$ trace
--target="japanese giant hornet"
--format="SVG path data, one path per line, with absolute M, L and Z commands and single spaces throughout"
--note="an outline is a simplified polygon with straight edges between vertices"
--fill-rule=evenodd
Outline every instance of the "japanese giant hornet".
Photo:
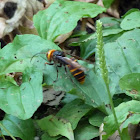
M 85 76 L 84 69 L 77 61 L 76 59 L 72 58 L 70 58 L 66 57 L 64 52 L 62 51 L 51 49 L 53 50 L 49 50 L 46 55 L 47 58 L 50 63 L 45 63 L 50 65 L 54 65 L 56 66 L 57 74 L 57 80 L 58 78 L 58 67 L 60 67 L 64 66 L 66 72 L 67 72 L 67 68 L 66 68 L 67 66 L 73 76 L 75 77 L 78 82 L 80 82 L 80 84 L 83 84 L 85 80 Z M 53 63 L 50 62 L 54 61 L 53 62 Z

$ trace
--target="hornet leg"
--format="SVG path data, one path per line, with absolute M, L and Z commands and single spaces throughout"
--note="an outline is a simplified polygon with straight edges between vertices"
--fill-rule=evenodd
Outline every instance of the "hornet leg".
M 44 63 L 50 65 L 55 65 L 57 73 L 57 77 L 56 80 L 52 81 L 55 82 L 58 80 L 58 67 L 60 67 L 63 65 L 61 64 L 58 66 L 54 63 L 46 63 L 48 62 Z
M 58 67 L 55 65 L 57 73 L 57 77 L 56 80 L 52 81 L 55 82 L 58 80 Z
M 53 65 L 55 64 L 53 63 L 47 63 L 47 62 L 44 64 Z
M 74 82 L 72 78 L 71 78 L 67 70 L 66 66 L 63 67 L 65 67 L 65 71 L 68 76 L 72 82 L 73 84 Z

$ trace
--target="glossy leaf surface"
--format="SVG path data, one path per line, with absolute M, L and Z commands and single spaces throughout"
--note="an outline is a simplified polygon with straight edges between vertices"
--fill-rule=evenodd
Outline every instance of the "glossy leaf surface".
M 1 66 L 0 73 L 1 76 L 0 81 L 0 108 L 6 112 L 8 114 L 10 114 L 16 116 L 21 119 L 26 119 L 30 118 L 40 105 L 42 102 L 43 98 L 42 91 L 42 87 L 43 71 L 45 60 L 43 62 L 41 57 L 37 57 L 41 59 L 37 60 L 36 57 L 31 60 L 32 56 L 37 53 L 39 53 L 43 50 L 45 54 L 46 53 L 43 49 L 47 50 L 53 46 L 57 49 L 58 48 L 59 49 L 56 45 L 51 42 L 44 40 L 37 36 L 33 35 L 23 35 L 21 36 L 17 36 L 12 43 L 9 44 L 1 50 L 0 51 L 0 57 L 1 61 L 0 66 Z M 8 74 L 13 72 L 21 72 L 22 74 L 22 80 L 21 85 L 18 85 L 14 79 L 14 78 Z M 34 65 L 31 64 L 34 63 Z
M 92 109 L 92 107 L 85 104 L 84 103 L 82 100 L 77 99 L 67 104 L 58 112 L 56 116 L 59 117 L 63 118 L 67 120 L 71 123 L 73 129 L 75 129 L 78 123 L 82 117 Z
M 83 17 L 83 18 L 90 17 L 92 18 L 105 11 L 105 8 L 103 8 L 97 5 L 89 3 L 72 1 L 57 0 L 47 9 L 43 11 L 38 12 L 36 16 L 34 16 L 34 24 L 40 36 L 45 39 L 54 41 L 55 38 L 60 35 L 63 34 L 67 33 L 73 30 L 76 26 L 79 19 Z

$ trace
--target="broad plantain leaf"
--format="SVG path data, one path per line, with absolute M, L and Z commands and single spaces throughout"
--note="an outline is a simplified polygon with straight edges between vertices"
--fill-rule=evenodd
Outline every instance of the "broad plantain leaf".
M 67 33 L 71 31 L 76 27 L 77 23 L 78 20 L 83 17 L 91 17 L 91 18 L 95 17 L 99 14 L 105 11 L 105 8 L 99 6 L 94 4 L 89 3 L 72 1 L 56 0 L 49 8 L 43 11 L 38 12 L 37 15 L 34 16 L 34 24 L 40 36 L 45 39 L 54 41 L 55 38 L 60 35 L 63 34 Z
M 140 37 L 140 31 L 138 28 L 137 30 L 133 30 L 125 33 L 119 38 L 118 38 L 116 42 L 110 43 L 105 44 L 104 49 L 105 49 L 105 53 L 106 61 L 109 73 L 110 81 L 110 89 L 112 94 L 123 92 L 120 90 L 119 83 L 120 78 L 124 76 L 125 75 L 133 73 L 139 73 L 140 71 L 140 64 L 139 66 L 140 60 L 140 40 L 139 35 Z
M 99 136 L 99 129 L 98 128 L 93 126 L 90 124 L 85 120 L 86 121 L 81 121 L 78 125 L 78 126 L 75 131 L 74 136 L 75 134 L 75 140 L 90 140 L 94 138 Z
M 43 39 L 38 36 L 34 35 L 18 35 L 20 36 L 16 36 L 13 42 L 14 43 L 10 43 L 1 50 L 0 51 L 0 58 L 1 62 L 0 65 L 1 69 L 0 70 L 0 74 L 8 73 L 13 72 L 20 72 L 24 71 L 24 70 L 28 65 L 28 67 L 32 67 L 32 63 L 33 63 L 38 66 L 38 68 L 42 69 L 44 68 L 44 64 L 45 60 L 39 59 L 40 60 L 35 59 L 31 59 L 35 54 L 40 53 L 47 53 L 48 50 L 53 48 L 54 49 L 59 50 L 60 48 L 56 45 L 53 42 L 49 41 Z M 42 55 L 40 54 L 36 55 L 38 56 Z M 33 61 L 36 60 L 35 62 Z M 44 59 L 46 59 L 45 57 Z
M 41 136 L 41 140 L 57 140 L 63 136 L 59 136 L 53 137 L 50 136 L 46 133 L 45 133 Z
M 133 12 L 132 12 L 126 16 L 125 16 L 120 25 L 123 30 L 129 30 L 134 29 L 138 27 L 140 27 L 140 11 L 135 11 Z
M 42 73 L 40 70 L 33 68 L 28 68 L 28 67 L 24 70 L 22 78 L 22 83 L 19 87 L 18 85 L 14 83 L 14 80 L 6 80 L 10 78 L 3 76 L 2 76 L 0 80 L 1 84 L 0 85 L 0 108 L 6 112 L 8 114 L 10 114 L 17 117 L 21 119 L 26 119 L 30 118 L 40 105 L 41 104 L 43 99 L 42 90 Z
M 103 23 L 103 29 L 112 29 L 110 28 L 115 29 L 120 28 L 121 19 L 119 19 L 111 17 L 104 17 L 99 20 Z
M 103 26 L 103 38 L 104 44 L 111 42 L 113 42 L 117 40 L 123 33 L 124 32 L 120 27 L 120 19 L 117 19 L 109 17 L 104 17 L 106 18 L 101 18 L 100 21 L 102 22 Z M 71 43 L 70 46 L 80 46 L 80 55 L 83 59 L 87 59 L 90 56 L 94 54 L 95 54 L 96 42 L 97 42 L 96 37 L 96 33 L 95 33 L 88 35 L 84 35 L 80 37 L 80 39 L 76 42 Z
M 103 122 L 103 120 L 106 115 L 103 113 L 96 110 L 97 111 L 92 112 L 94 113 L 89 117 L 89 123 L 94 126 L 100 127 L 100 126 Z
M 115 110 L 117 117 L 118 122 L 121 126 L 121 130 L 125 129 L 126 128 L 127 128 L 130 123 L 133 124 L 138 124 L 140 121 L 140 102 L 138 101 L 133 100 L 125 103 L 120 104 L 119 106 L 115 108 Z M 103 135 L 103 140 L 105 140 L 117 130 L 117 127 L 115 123 L 113 114 L 112 114 L 108 116 L 104 119 L 104 131 L 106 134 L 107 135 Z
M 130 74 L 126 75 L 120 79 L 120 82 L 119 82 L 121 89 L 126 90 L 126 94 L 130 96 L 134 99 L 140 100 L 140 73 L 132 73 L 134 74 Z
M 87 59 L 87 58 L 92 55 L 97 51 L 95 51 L 97 39 L 96 38 L 96 33 L 94 33 L 94 34 L 84 40 L 79 40 L 82 42 L 78 44 L 80 44 L 80 55 L 83 59 Z M 123 33 L 123 30 L 119 28 L 115 29 L 111 29 L 113 28 L 109 29 L 104 29 L 103 32 L 103 38 L 104 44 L 108 43 L 109 42 L 113 42 L 117 40 Z
M 93 71 L 93 65 L 91 64 L 88 65 L 86 62 L 79 61 L 84 64 L 85 64 L 86 69 L 87 67 L 87 72 L 85 80 L 85 82 L 83 85 L 78 82 L 69 72 L 66 74 L 65 75 L 65 70 L 63 67 L 58 69 L 59 73 L 58 74 L 59 76 L 57 81 L 53 83 L 56 79 L 56 68 L 53 66 L 46 66 L 46 72 L 44 75 L 44 81 L 48 84 L 52 85 L 53 84 L 55 90 L 60 90 L 68 92 L 71 92 L 71 90 L 75 90 L 75 94 L 79 96 L 81 99 L 85 100 L 85 103 L 94 107 L 99 107 L 104 110 L 101 110 L 106 112 L 105 105 L 110 103 L 109 102 L 107 91 L 103 80 L 103 79 L 95 74 Z M 71 80 L 72 78 L 72 82 Z
M 47 40 L 45 40 L 38 36 L 29 34 L 25 34 L 27 35 L 17 35 L 14 39 L 12 43 L 10 43 L 4 47 L 4 48 L 0 50 L 0 57 L 1 61 L 7 59 L 17 60 L 22 59 L 34 57 L 32 56 L 38 53 L 40 53 L 40 52 L 45 54 L 49 50 L 53 48 L 53 49 L 60 50 L 60 48 L 52 42 Z M 38 56 L 40 54 L 36 55 Z
M 4 47 L 0 52 L 0 61 L 1 59 L 0 68 L 1 66 L 0 73 L 0 104 L 0 108 L 6 112 L 8 114 L 10 114 L 18 117 L 21 119 L 25 119 L 30 118 L 42 102 L 42 84 L 43 74 L 42 72 L 44 67 L 45 59 L 43 62 L 43 59 L 39 57 L 35 58 L 31 61 L 31 57 L 37 53 L 39 53 L 42 51 L 47 52 L 43 50 L 47 50 L 52 48 L 50 47 L 56 48 L 54 49 L 58 49 L 60 48 L 53 43 L 40 38 L 40 37 L 33 35 L 20 35 L 15 38 L 13 42 Z M 22 82 L 20 86 L 16 83 L 14 79 L 7 74 L 11 73 L 13 72 L 21 72 L 23 76 L 22 77 Z M 32 65 L 33 62 L 35 66 Z
M 71 123 L 73 131 L 75 129 L 78 123 L 82 117 L 92 109 L 92 107 L 85 104 L 84 103 L 82 100 L 78 99 L 75 100 L 67 104 L 58 112 L 56 116 L 62 118 L 66 119 L 67 120 Z
M 49 115 L 51 116 L 49 116 L 37 121 L 38 124 L 42 130 L 46 132 L 51 136 L 56 136 L 61 135 L 66 137 L 70 140 L 74 140 L 74 137 L 72 128 L 70 123 L 63 119 L 61 119 L 55 116 Z
M 133 8 L 131 9 L 125 13 L 122 17 L 123 18 L 124 18 L 131 13 L 138 11 L 140 10 L 136 8 Z
M 15 117 L 11 115 L 6 115 L 2 121 L 0 122 L 14 137 L 18 137 L 24 140 L 34 140 L 35 134 L 35 130 L 34 125 L 32 119 L 25 120 L 21 120 L 16 117 Z M 0 130 L 1 129 L 2 134 L 8 136 L 8 135 L 1 126 Z

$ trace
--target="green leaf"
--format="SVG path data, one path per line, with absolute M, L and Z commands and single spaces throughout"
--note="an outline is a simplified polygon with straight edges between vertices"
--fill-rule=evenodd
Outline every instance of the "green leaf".
M 135 8 L 133 8 L 131 9 L 125 13 L 126 14 L 121 17 L 124 18 L 131 13 L 136 12 L 134 11 L 139 11 L 139 9 Z
M 89 3 L 82 2 L 70 1 L 57 0 L 47 9 L 43 11 L 38 12 L 34 17 L 34 24 L 40 36 L 45 39 L 54 41 L 57 36 L 67 33 L 71 31 L 76 27 L 77 23 L 78 20 L 83 17 L 85 18 L 87 17 L 91 17 L 91 18 L 95 17 L 99 14 L 105 11 L 105 8 L 103 8 L 97 5 Z
M 101 18 L 100 20 L 103 24 L 103 38 L 104 44 L 111 42 L 113 42 L 117 40 L 123 33 L 123 31 L 120 27 L 120 19 L 117 19 L 109 17 L 104 17 L 106 18 Z M 80 56 L 84 59 L 86 59 L 95 53 L 96 41 L 96 33 L 94 33 L 89 35 L 85 35 L 81 37 L 80 38 L 77 42 L 74 42 L 69 45 L 71 46 L 80 46 Z
M 31 119 L 25 120 L 21 120 L 16 117 L 15 117 L 11 115 L 6 115 L 2 121 L 0 122 L 14 137 L 18 137 L 24 140 L 34 140 L 35 134 L 35 130 L 33 122 Z M 8 134 L 2 129 L 4 128 L 1 128 L 2 134 L 8 136 Z
M 118 28 L 110 28 L 108 29 L 104 29 L 103 31 L 103 35 L 104 37 L 107 36 L 115 34 L 115 35 L 123 31 L 122 29 Z
M 60 48 L 53 43 L 49 41 L 47 41 L 37 36 L 33 35 L 20 35 L 15 37 L 14 41 L 6 46 L 1 50 L 0 51 L 0 61 L 1 59 L 0 68 L 1 66 L 0 73 L 0 104 L 0 108 L 6 112 L 8 114 L 10 114 L 16 116 L 21 119 L 26 119 L 30 118 L 40 105 L 42 102 L 43 97 L 42 94 L 42 78 L 43 74 L 42 73 L 44 66 L 45 60 L 39 57 L 34 57 L 31 62 L 31 60 L 32 56 L 43 51 L 46 53 L 46 51 L 52 47 L 55 49 L 59 49 Z M 22 84 L 19 86 L 12 77 L 6 75 L 9 73 L 13 73 L 11 72 L 22 72 Z
M 45 133 L 41 136 L 41 140 L 57 140 L 62 136 L 51 137 L 46 133 Z
M 103 113 L 98 111 L 94 111 L 93 113 L 89 118 L 89 123 L 94 126 L 100 127 L 100 126 L 103 122 L 103 120 L 106 115 Z
M 124 128 L 122 132 L 122 134 L 123 140 L 131 140 L 128 130 L 130 128 Z
M 124 33 L 116 42 L 110 43 L 105 44 L 104 49 L 105 49 L 105 53 L 106 61 L 109 73 L 110 83 L 110 89 L 112 94 L 119 93 L 121 92 L 122 94 L 122 90 L 120 90 L 119 83 L 120 78 L 124 76 L 125 75 L 133 73 L 139 73 L 140 71 L 140 64 L 139 66 L 140 58 L 140 43 L 139 45 L 140 40 L 139 35 L 140 37 L 140 30 L 138 29 L 136 30 L 134 30 Z
M 82 100 L 78 99 L 75 100 L 67 104 L 58 112 L 56 116 L 61 118 L 65 118 L 63 119 L 67 120 L 71 123 L 73 131 L 75 129 L 78 123 L 82 117 L 92 109 L 92 107 L 85 104 L 84 103 Z
M 133 124 L 138 124 L 140 121 L 140 102 L 138 101 L 133 100 L 125 103 L 120 104 L 119 106 L 115 108 L 115 111 L 117 116 L 118 122 L 121 126 L 121 130 L 125 129 L 126 128 L 127 128 L 130 123 Z M 105 140 L 117 130 L 117 127 L 116 127 L 113 114 L 110 115 L 104 119 L 104 131 L 106 134 L 107 135 L 103 135 L 103 140 Z
M 80 49 L 80 56 L 84 59 L 86 59 L 95 53 L 95 49 L 97 40 L 95 39 L 93 39 L 86 42 L 82 43 L 81 42 Z
M 40 52 L 45 54 L 48 50 L 53 48 L 57 50 L 60 50 L 60 48 L 52 42 L 47 40 L 45 40 L 39 37 L 40 36 L 32 35 L 20 35 L 16 36 L 13 42 L 14 43 L 10 43 L 7 45 L 1 50 L 0 51 L 0 61 L 1 61 L 0 65 L 1 69 L 0 70 L 0 74 L 4 74 L 14 72 L 23 72 L 26 67 L 32 67 L 32 63 L 38 66 L 38 68 L 43 69 L 45 61 L 44 60 L 40 58 L 41 59 L 35 59 L 36 57 L 31 61 L 31 59 L 35 54 L 40 53 Z M 40 54 L 36 55 L 38 56 L 42 55 Z M 46 59 L 45 57 L 44 59 Z
M 71 125 L 70 123 L 63 119 L 61 119 L 57 117 L 51 115 L 49 116 L 37 121 L 38 124 L 42 130 L 46 132 L 51 136 L 56 136 L 61 135 L 66 137 L 70 140 L 74 140 L 73 129 L 72 131 Z
M 106 8 L 109 8 L 110 7 L 114 0 L 103 0 L 103 3 Z
M 67 104 L 78 98 L 78 96 L 68 93 L 66 93 L 64 97 L 61 101 L 62 104 Z M 75 91 L 74 92 L 75 94 Z
M 75 131 L 75 140 L 90 140 L 98 136 L 99 136 L 99 129 L 98 128 L 91 125 L 86 121 L 81 121 L 78 125 L 78 126 Z
M 140 11 L 135 11 L 131 13 L 126 16 L 125 16 L 120 25 L 123 30 L 129 30 L 134 29 L 138 27 L 140 27 Z
M 31 117 L 40 105 L 41 104 L 43 99 L 42 90 L 42 73 L 41 71 L 34 68 L 29 68 L 27 67 L 23 73 L 21 86 L 17 86 L 17 85 L 7 80 L 7 79 L 5 76 L 0 79 L 1 84 L 0 85 L 0 108 L 6 112 L 8 114 L 10 114 L 17 117 L 21 119 L 27 119 Z
M 81 52 L 80 50 L 80 55 L 83 59 L 87 59 L 87 58 L 95 53 L 95 49 L 97 40 L 96 37 L 96 33 L 93 34 L 84 40 L 80 40 L 80 43 L 79 41 Z M 113 28 L 109 29 L 104 29 L 103 32 L 103 40 L 105 45 L 106 43 L 116 41 L 118 38 L 119 37 L 122 35 L 123 31 L 122 29 L 118 28 Z
M 59 76 L 57 81 L 53 83 L 54 80 L 56 80 L 56 68 L 53 66 L 46 66 L 46 72 L 44 76 L 44 80 L 48 85 L 52 85 L 52 83 L 55 90 L 70 92 L 73 90 L 75 90 L 75 94 L 79 96 L 81 99 L 85 100 L 85 103 L 94 107 L 99 107 L 105 111 L 106 113 L 105 104 L 109 104 L 109 101 L 106 88 L 104 82 L 101 77 L 96 75 L 93 71 L 93 65 L 89 64 L 85 63 L 87 62 L 78 61 L 82 64 L 85 64 L 85 68 L 87 68 L 87 72 L 84 84 L 80 84 L 70 73 L 65 74 L 65 70 L 63 67 L 58 69 L 59 73 L 58 74 Z M 73 82 L 70 80 L 70 76 L 72 78 Z
M 27 34 L 23 35 L 17 35 L 14 39 L 12 43 L 10 43 L 0 50 L 0 54 L 1 58 L 3 56 L 4 58 L 2 59 L 6 59 L 13 56 L 14 60 L 25 58 L 29 58 L 33 56 L 35 54 L 40 52 L 44 50 L 44 51 L 47 50 L 51 49 L 53 47 L 55 49 L 59 49 L 60 51 L 60 48 L 52 42 L 47 40 L 45 40 L 38 36 L 36 35 Z
M 117 19 L 112 17 L 104 17 L 99 20 L 103 23 L 103 29 L 114 28 L 120 28 L 120 25 L 121 19 Z
M 132 73 L 134 74 L 129 74 L 122 77 L 119 82 L 120 86 L 123 90 L 126 90 L 126 94 L 130 96 L 134 99 L 140 100 L 140 73 Z

